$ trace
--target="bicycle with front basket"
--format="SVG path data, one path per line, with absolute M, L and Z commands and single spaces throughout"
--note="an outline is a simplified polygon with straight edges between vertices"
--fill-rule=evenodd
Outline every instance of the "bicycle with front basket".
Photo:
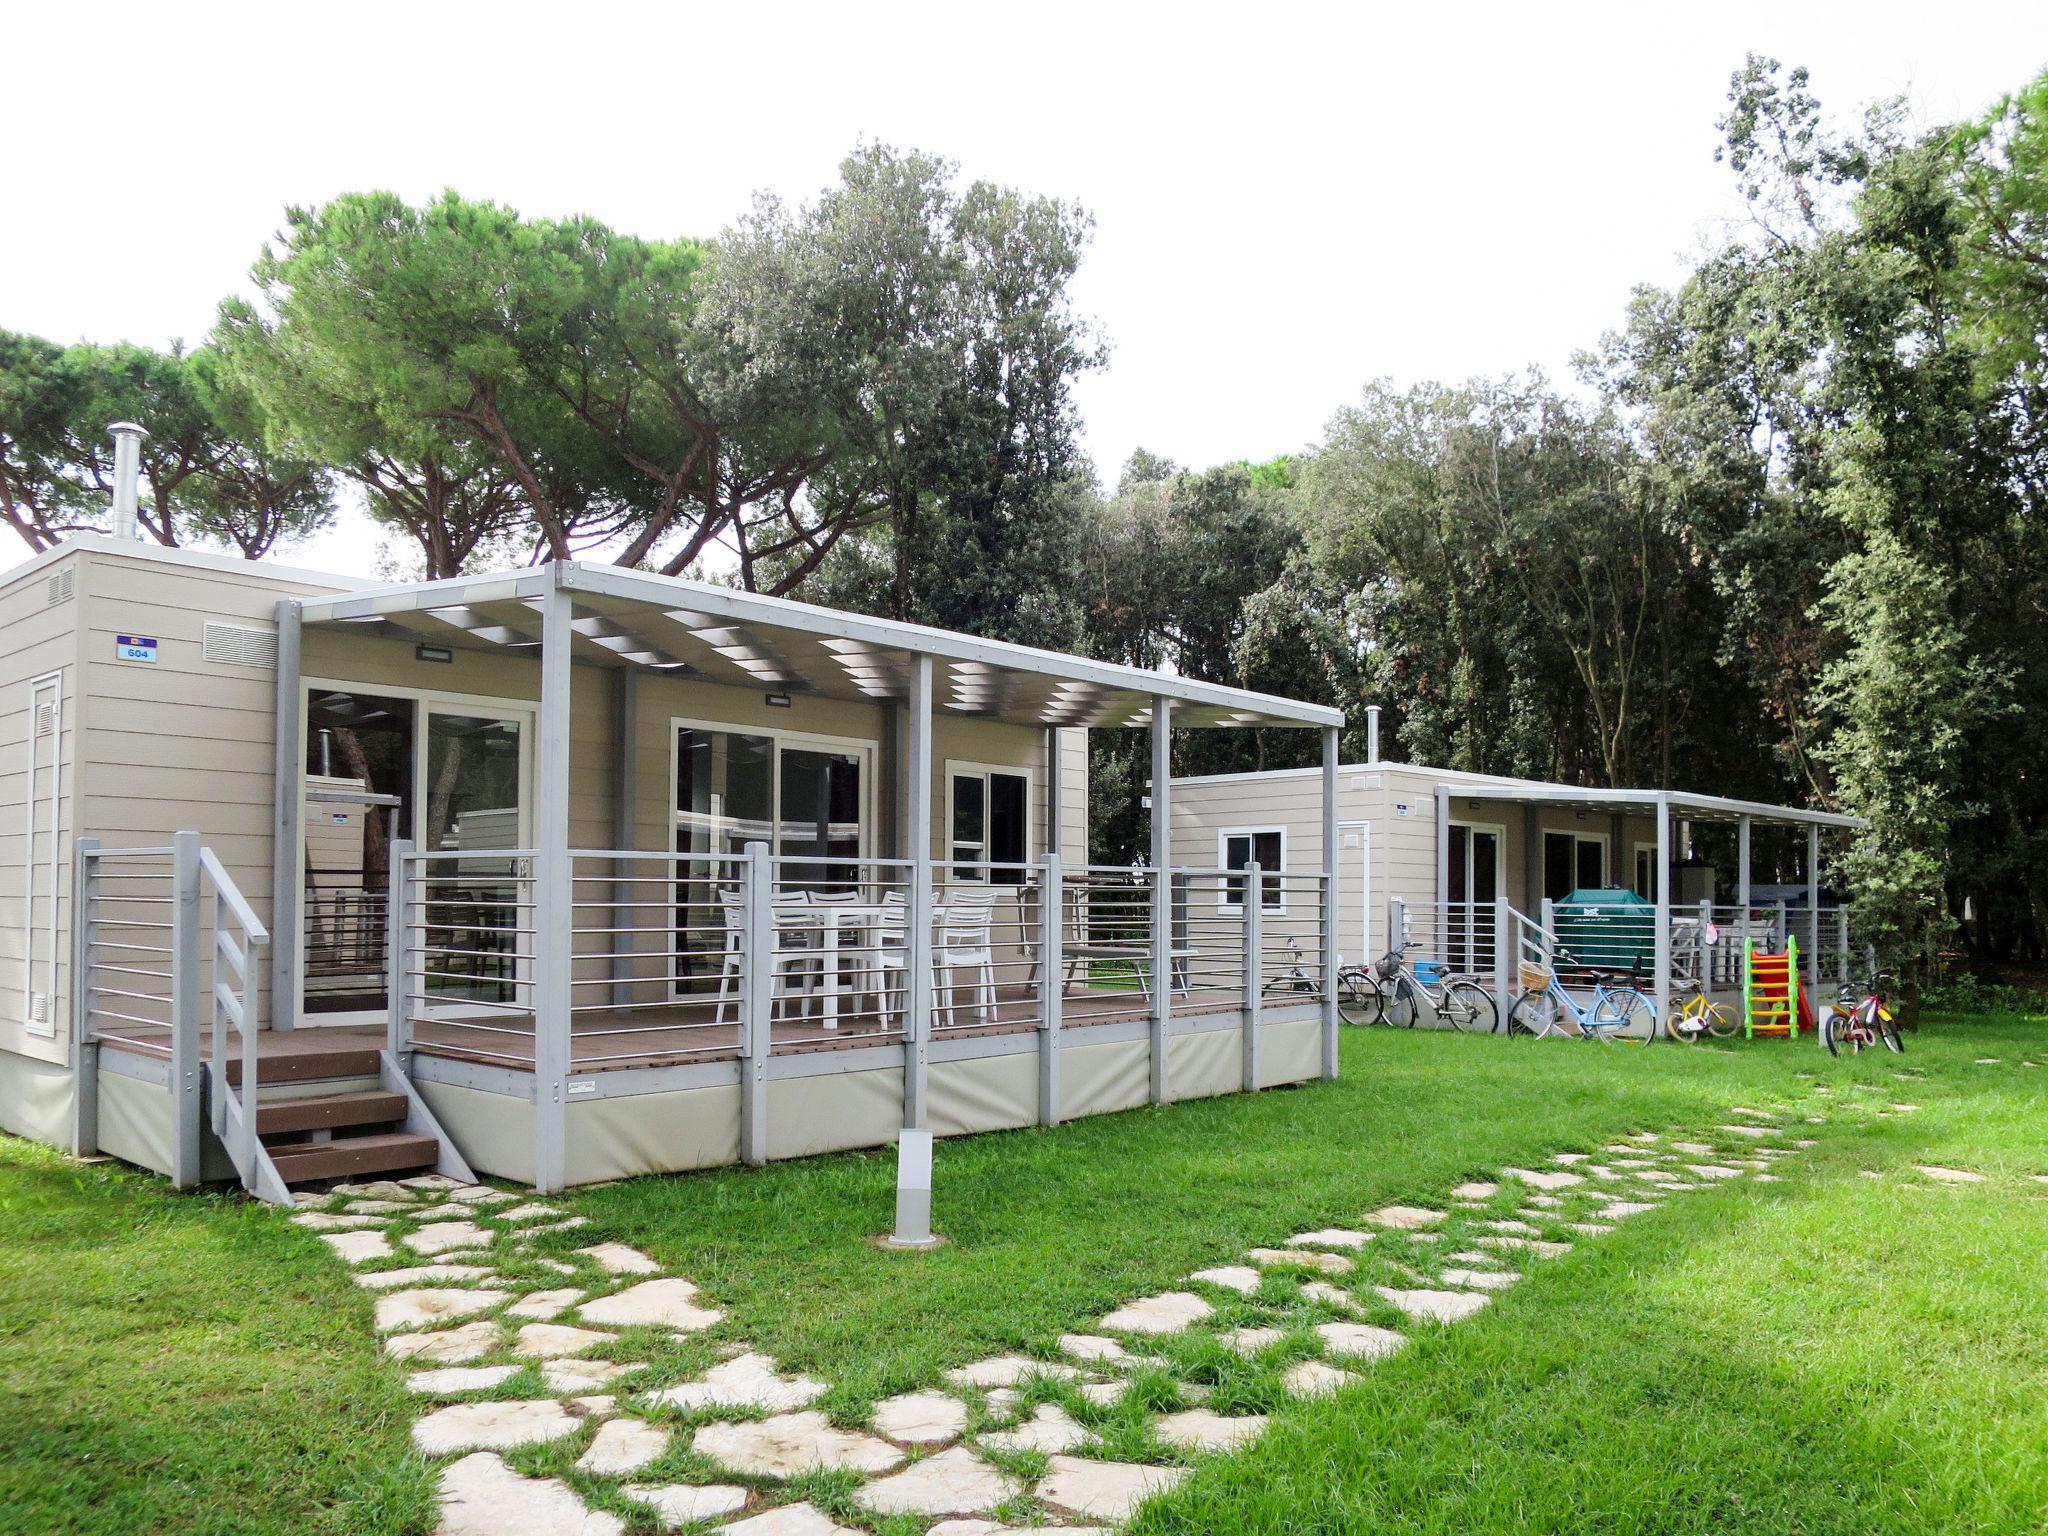
M 1593 994 L 1584 1008 L 1563 987 L 1554 968 L 1526 960 L 1520 963 L 1521 993 L 1505 1015 L 1506 1033 L 1540 1038 L 1555 1035 L 1637 1046 L 1647 1045 L 1657 1034 L 1657 1015 L 1653 1000 L 1641 989 L 1641 959 L 1626 973 L 1602 972 L 1579 964 L 1560 949 L 1555 958 L 1570 965 L 1575 972 L 1594 975 Z

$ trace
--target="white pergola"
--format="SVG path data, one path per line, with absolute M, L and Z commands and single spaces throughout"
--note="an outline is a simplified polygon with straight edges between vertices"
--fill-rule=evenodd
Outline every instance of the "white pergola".
M 1670 992 L 1673 838 L 1673 818 L 1735 825 L 1737 829 L 1737 903 L 1747 908 L 1751 900 L 1751 838 L 1756 824 L 1805 828 L 1807 840 L 1806 867 L 1809 911 L 1818 912 L 1820 836 L 1823 830 L 1855 831 L 1866 824 L 1859 818 L 1838 813 L 1673 790 L 1583 788 L 1526 781 L 1439 783 L 1436 789 L 1438 895 L 1449 891 L 1449 853 L 1452 804 L 1457 798 L 1521 804 L 1528 811 L 1532 890 L 1542 878 L 1533 834 L 1537 811 L 1546 805 L 1615 815 L 1645 815 L 1654 819 L 1656 847 L 1654 941 L 1655 999 L 1659 1019 L 1666 1017 Z M 1809 983 L 1818 982 L 1818 955 L 1808 952 Z
M 540 672 L 534 835 L 538 942 L 534 960 L 536 1017 L 564 1021 L 537 1033 L 535 1101 L 542 1111 L 540 1171 L 543 1187 L 558 1187 L 564 1158 L 562 1097 L 570 1066 L 569 758 L 572 663 L 616 671 L 620 719 L 633 720 L 639 678 L 654 672 L 756 690 L 898 705 L 907 714 L 907 813 L 902 854 L 914 867 L 907 956 L 913 1038 L 906 1052 L 905 1126 L 925 1127 L 924 1079 L 930 1024 L 932 720 L 939 712 L 1037 726 L 1055 763 L 1055 732 L 1062 727 L 1149 727 L 1152 753 L 1151 864 L 1160 871 L 1171 867 L 1170 742 L 1173 728 L 1302 727 L 1321 729 L 1324 848 L 1323 974 L 1335 975 L 1338 736 L 1342 711 L 1171 675 L 607 565 L 567 561 L 515 572 L 415 583 L 279 604 L 273 1020 L 288 1026 L 297 1009 L 300 780 L 304 706 L 300 661 L 302 631 L 310 628 L 530 658 Z M 1171 975 L 1171 880 L 1159 879 L 1153 894 L 1153 975 Z M 1152 987 L 1152 1092 L 1163 1101 L 1170 985 Z M 618 753 L 619 850 L 631 849 L 632 753 Z M 1324 988 L 1323 1072 L 1335 1076 L 1337 1036 L 1334 986 Z M 1058 773 L 1047 774 L 1049 857 L 1057 861 Z

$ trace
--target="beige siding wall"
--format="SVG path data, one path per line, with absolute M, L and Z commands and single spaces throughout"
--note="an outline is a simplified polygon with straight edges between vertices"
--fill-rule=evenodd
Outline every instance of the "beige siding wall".
M 74 823 L 79 710 L 77 629 L 80 615 L 81 557 L 70 553 L 0 585 L 0 1050 L 49 1063 L 68 1063 L 70 1051 L 69 860 Z M 62 698 L 55 739 L 34 736 L 33 679 L 56 673 Z M 53 744 L 58 763 L 57 846 L 52 850 L 46 799 Z M 31 1023 L 28 1004 L 30 992 L 46 994 L 45 1019 Z M 27 800 L 31 750 L 38 765 L 33 825 Z M 54 895 L 49 871 L 53 852 L 61 865 Z M 53 898 L 56 919 L 54 953 L 50 928 Z M 16 1130 L 15 1116 L 6 1115 L 0 1124 Z

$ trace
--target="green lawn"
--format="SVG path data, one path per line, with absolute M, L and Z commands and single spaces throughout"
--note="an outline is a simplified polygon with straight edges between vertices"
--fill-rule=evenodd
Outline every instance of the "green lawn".
M 1276 1410 L 1275 1429 L 1250 1451 L 1213 1461 L 1142 1518 L 1145 1532 L 2004 1532 L 2048 1526 L 2048 1184 L 2048 1064 L 2048 1030 L 2036 1021 L 1944 1020 L 1910 1042 L 1911 1055 L 1832 1062 L 1812 1045 L 1629 1049 L 1347 1030 L 1341 1082 L 942 1144 L 935 1220 L 950 1244 L 928 1255 L 886 1254 L 867 1244 L 891 1213 L 893 1158 L 885 1153 L 620 1184 L 570 1199 L 594 1227 L 558 1238 L 563 1247 L 615 1235 L 695 1279 L 732 1314 L 725 1330 L 836 1386 L 827 1408 L 853 1418 L 872 1397 L 931 1382 L 941 1369 L 1008 1347 L 1039 1353 L 1117 1303 L 1306 1226 L 1355 1223 L 1363 1210 L 1637 1130 L 1714 1126 L 1736 1102 L 1796 1102 L 1828 1084 L 1817 1148 L 1782 1167 L 1783 1182 L 1698 1190 L 1544 1265 L 1470 1323 L 1430 1332 L 1336 1403 L 1295 1404 L 1212 1345 L 1188 1348 L 1142 1394 L 1165 1402 L 1175 1377 L 1211 1383 L 1221 1406 Z M 0 1155 L 0 1509 L 27 1509 L 26 1531 L 428 1531 L 427 1472 L 402 1449 L 413 1406 L 372 1353 L 368 1302 L 312 1240 L 249 1206 L 165 1195 L 155 1183 L 8 1145 Z M 1921 1161 L 1979 1169 L 1986 1183 L 1940 1188 L 1910 1172 Z M 1136 1408 L 1095 1420 L 1135 1450 Z M 562 1470 L 554 1450 L 517 1459 L 531 1471 Z

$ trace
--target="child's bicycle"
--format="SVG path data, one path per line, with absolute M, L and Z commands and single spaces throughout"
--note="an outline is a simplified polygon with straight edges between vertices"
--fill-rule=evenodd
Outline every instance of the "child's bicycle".
M 1582 1008 L 1565 990 L 1550 967 L 1523 960 L 1519 974 L 1524 990 L 1506 1014 L 1506 1033 L 1540 1038 L 1555 1034 L 1633 1046 L 1647 1045 L 1656 1037 L 1658 1022 L 1654 1003 L 1640 988 L 1640 962 L 1624 976 L 1594 972 L 1596 978 L 1590 1004 Z M 1589 970 L 1560 949 L 1555 958 L 1577 970 Z
M 1844 979 L 1835 1002 L 1819 1019 L 1818 1030 L 1822 1044 L 1834 1055 L 1840 1055 L 1845 1047 L 1852 1055 L 1881 1042 L 1894 1053 L 1903 1053 L 1903 1041 L 1885 1001 L 1885 983 L 1891 979 L 1887 973 L 1876 973 L 1860 998 L 1853 980 Z
M 1707 1039 L 1726 1039 L 1737 1033 L 1741 1023 L 1734 1009 L 1711 998 L 1701 974 L 1675 974 L 1665 1032 L 1668 1038 L 1683 1043 L 1695 1043 Z M 1705 934 L 1705 943 L 1710 946 L 1718 942 L 1717 931 L 1709 924 Z

